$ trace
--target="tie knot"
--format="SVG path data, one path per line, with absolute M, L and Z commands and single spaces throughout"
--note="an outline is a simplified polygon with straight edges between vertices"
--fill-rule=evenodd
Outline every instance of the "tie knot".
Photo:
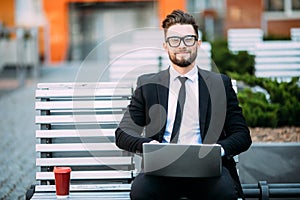
M 178 76 L 178 78 L 180 81 L 182 85 L 183 85 L 188 78 L 186 77 L 184 77 Z

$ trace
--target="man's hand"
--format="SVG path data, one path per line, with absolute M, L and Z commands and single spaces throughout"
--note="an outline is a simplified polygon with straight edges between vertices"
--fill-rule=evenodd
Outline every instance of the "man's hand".
M 159 143 L 157 140 L 153 140 L 148 143 Z

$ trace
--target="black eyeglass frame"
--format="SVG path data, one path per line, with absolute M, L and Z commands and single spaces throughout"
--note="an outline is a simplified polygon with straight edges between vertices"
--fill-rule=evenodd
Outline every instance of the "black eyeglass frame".
M 176 36 L 171 36 L 167 38 L 166 39 L 166 43 L 168 43 L 170 47 L 176 47 L 180 46 L 180 45 L 183 40 L 184 45 L 188 47 L 194 46 L 196 42 L 198 39 L 199 38 L 195 35 L 187 35 L 182 37 Z M 187 45 L 185 41 L 185 39 L 188 37 L 193 37 L 194 39 L 194 41 L 192 45 Z M 176 38 L 180 40 L 178 44 L 179 45 L 171 45 L 169 41 L 169 40 L 173 38 Z

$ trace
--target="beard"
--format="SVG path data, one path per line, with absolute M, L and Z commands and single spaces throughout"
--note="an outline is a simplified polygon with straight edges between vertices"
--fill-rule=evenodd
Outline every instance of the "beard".
M 171 56 L 170 52 L 168 53 L 169 57 L 169 58 L 173 64 L 174 64 L 180 67 L 187 67 L 196 60 L 197 54 L 197 48 L 195 52 L 190 52 L 190 56 L 187 58 L 183 57 L 179 59 L 176 56 L 177 53 L 176 53 L 172 55 Z

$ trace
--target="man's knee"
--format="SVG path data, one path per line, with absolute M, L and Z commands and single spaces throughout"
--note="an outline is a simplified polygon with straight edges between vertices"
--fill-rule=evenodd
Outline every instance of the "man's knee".
M 147 179 L 143 176 L 145 175 L 139 175 L 133 182 L 131 188 L 130 196 L 131 200 L 154 200 L 155 198 L 154 193 L 154 189 L 151 185 L 145 184 L 148 183 Z

